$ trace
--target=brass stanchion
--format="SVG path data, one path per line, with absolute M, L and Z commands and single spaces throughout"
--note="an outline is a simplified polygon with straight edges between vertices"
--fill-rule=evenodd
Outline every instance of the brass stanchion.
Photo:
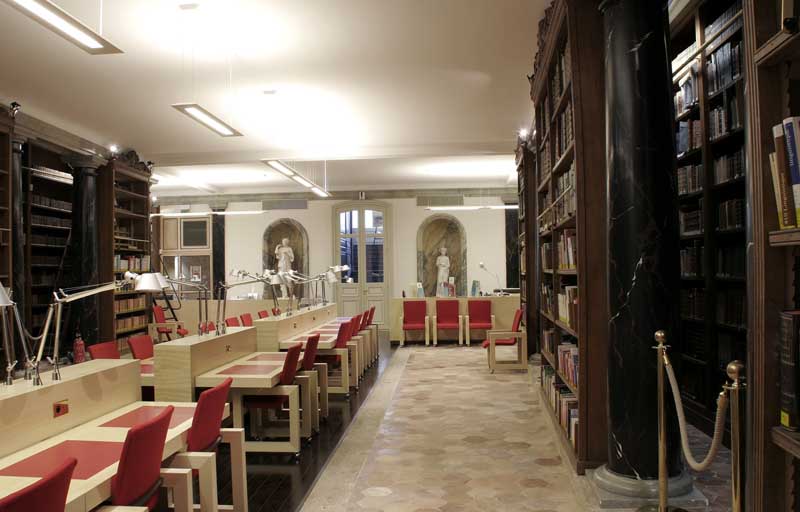
M 732 472 L 731 476 L 732 508 L 732 512 L 741 512 L 742 508 L 741 481 L 741 465 L 740 450 L 741 446 L 740 399 L 740 392 L 744 390 L 747 385 L 740 381 L 746 367 L 739 361 L 734 361 L 729 363 L 726 370 L 728 377 L 732 380 L 731 384 L 725 386 L 725 388 L 730 394 L 731 430 L 731 458 Z

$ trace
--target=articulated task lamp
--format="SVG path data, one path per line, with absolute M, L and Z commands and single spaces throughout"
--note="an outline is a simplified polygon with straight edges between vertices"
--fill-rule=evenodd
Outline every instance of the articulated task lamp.
M 139 274 L 128 272 L 124 276 L 135 283 L 135 290 L 147 293 L 161 293 L 171 284 L 192 288 L 198 290 L 198 333 L 200 336 L 209 333 L 208 322 L 208 312 L 209 288 L 202 283 L 184 279 L 173 279 L 165 276 L 160 272 L 152 272 Z

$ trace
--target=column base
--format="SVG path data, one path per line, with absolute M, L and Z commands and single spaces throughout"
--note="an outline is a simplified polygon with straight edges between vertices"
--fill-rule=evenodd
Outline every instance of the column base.
M 658 504 L 658 480 L 639 480 L 620 475 L 610 470 L 605 465 L 592 472 L 590 480 L 599 500 L 600 509 L 637 509 L 644 506 Z M 691 475 L 684 471 L 680 476 L 669 479 L 669 504 L 673 506 L 688 509 L 703 509 L 708 506 L 708 500 L 694 485 Z

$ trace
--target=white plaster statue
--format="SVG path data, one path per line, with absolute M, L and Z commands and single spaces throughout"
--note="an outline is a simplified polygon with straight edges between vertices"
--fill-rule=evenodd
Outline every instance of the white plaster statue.
M 438 291 L 442 285 L 448 283 L 450 268 L 450 260 L 447 254 L 447 248 L 441 247 L 439 250 L 440 255 L 437 257 L 436 264 L 438 270 L 437 275 L 437 280 L 436 287 Z
M 293 250 L 289 244 L 289 238 L 283 238 L 281 242 L 275 249 L 275 255 L 277 262 L 277 266 L 276 270 L 279 272 L 290 272 L 292 269 L 292 264 L 294 261 L 294 255 Z M 287 285 L 281 285 L 281 293 L 283 298 L 288 298 L 293 291 L 291 282 Z

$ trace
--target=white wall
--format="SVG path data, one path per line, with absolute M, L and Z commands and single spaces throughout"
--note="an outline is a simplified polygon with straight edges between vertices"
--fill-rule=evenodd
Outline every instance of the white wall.
M 338 201 L 308 201 L 308 210 L 272 210 L 260 215 L 226 216 L 226 274 L 233 269 L 242 269 L 254 272 L 262 271 L 262 248 L 264 231 L 274 221 L 283 218 L 291 218 L 304 226 L 309 236 L 309 271 L 313 274 L 321 271 L 334 263 L 332 231 L 332 215 Z M 498 286 L 495 277 L 479 268 L 479 262 L 483 261 L 490 270 L 498 275 L 501 285 L 505 286 L 506 280 L 505 243 L 505 213 L 501 210 L 447 211 L 463 224 L 467 239 L 467 288 L 471 286 L 472 280 L 480 280 L 483 290 L 490 290 Z M 391 281 L 390 295 L 397 297 L 412 283 L 417 282 L 416 255 L 417 230 L 426 218 L 437 213 L 417 206 L 415 198 L 383 200 L 391 207 L 391 223 L 386 227 L 391 237 L 391 262 L 387 261 L 386 275 Z M 230 203 L 227 210 L 261 210 L 261 203 Z M 499 197 L 485 198 L 467 198 L 466 204 L 501 204 Z M 243 287 L 232 290 L 234 297 L 252 291 Z M 204 211 L 203 206 L 191 208 L 195 211 Z

